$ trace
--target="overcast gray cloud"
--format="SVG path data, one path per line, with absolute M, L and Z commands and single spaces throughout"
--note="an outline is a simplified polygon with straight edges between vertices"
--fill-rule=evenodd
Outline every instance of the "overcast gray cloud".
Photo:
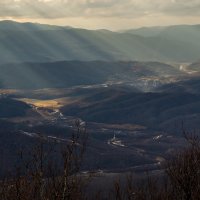
M 16 17 L 39 18 L 53 18 L 76 17 L 114 17 L 135 18 L 143 16 L 153 15 L 160 14 L 177 16 L 184 15 L 191 15 L 196 16 L 200 15 L 200 0 L 0 0 L 0 17 Z

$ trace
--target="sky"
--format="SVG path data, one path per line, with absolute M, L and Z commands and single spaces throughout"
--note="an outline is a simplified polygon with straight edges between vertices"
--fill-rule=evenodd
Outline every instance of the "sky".
M 8 19 L 23 22 L 34 22 L 67 26 L 77 27 L 91 29 L 102 29 L 119 30 L 142 27 L 145 26 L 162 26 L 180 24 L 200 24 L 200 0 L 0 0 L 0 20 Z

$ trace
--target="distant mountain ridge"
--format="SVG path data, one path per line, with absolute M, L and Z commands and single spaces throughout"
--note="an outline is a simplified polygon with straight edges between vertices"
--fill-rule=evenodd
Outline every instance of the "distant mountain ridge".
M 136 29 L 123 30 L 119 32 L 132 34 L 139 35 L 145 37 L 152 37 L 157 36 L 163 31 L 167 28 L 165 27 L 161 27 L 157 26 L 159 27 L 143 27 Z
M 0 31 L 7 31 L 5 30 L 14 31 L 33 31 L 56 30 L 62 30 L 70 28 L 72 28 L 73 27 L 68 27 L 52 25 L 36 23 L 27 22 L 23 23 L 16 22 L 11 20 L 2 20 L 4 21 L 0 21 Z
M 106 30 L 89 30 L 38 24 L 28 23 L 18 23 L 11 21 L 0 21 L 0 63 L 15 62 L 42 62 L 68 60 L 92 61 L 96 60 L 113 61 L 117 61 L 121 60 L 126 61 L 134 60 L 143 61 L 179 62 L 192 62 L 199 60 L 200 44 L 200 25 L 188 26 L 176 26 L 168 27 L 163 30 L 154 28 L 145 30 L 149 35 L 147 37 L 137 31 L 136 33 L 124 32 L 126 33 L 113 32 Z
M 198 24 L 194 25 L 180 25 L 164 26 L 147 27 L 143 27 L 136 29 L 132 29 L 121 31 L 122 33 L 126 33 L 133 34 L 146 37 L 152 37 L 157 36 L 164 33 L 171 31 L 196 31 L 200 31 L 200 25 Z

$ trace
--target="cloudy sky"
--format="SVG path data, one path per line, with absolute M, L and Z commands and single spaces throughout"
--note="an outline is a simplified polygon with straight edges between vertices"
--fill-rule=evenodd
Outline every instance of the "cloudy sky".
M 26 21 L 63 25 L 93 29 L 100 29 L 104 28 L 113 30 L 126 29 L 147 26 L 169 25 L 176 24 L 200 24 L 200 0 L 0 0 L 0 20 L 8 19 L 25 22 Z

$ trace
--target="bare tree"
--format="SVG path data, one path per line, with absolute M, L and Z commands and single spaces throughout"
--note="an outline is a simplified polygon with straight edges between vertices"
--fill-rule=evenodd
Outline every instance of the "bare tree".
M 86 149 L 86 145 L 88 137 L 85 127 L 81 126 L 79 121 L 76 121 L 74 130 L 71 137 L 67 142 L 63 142 L 60 154 L 60 160 L 54 157 L 59 157 L 58 148 L 53 148 L 59 145 L 55 144 L 51 146 L 45 139 L 41 137 L 39 144 L 29 152 L 29 157 L 23 152 L 20 153 L 21 165 L 16 167 L 15 174 L 12 179 L 6 180 L 2 180 L 0 183 L 0 199 L 4 200 L 72 200 L 85 199 L 83 189 L 88 180 L 87 179 L 83 179 L 80 175 L 81 166 L 83 162 L 83 157 Z M 56 166 L 56 161 L 64 167 Z

